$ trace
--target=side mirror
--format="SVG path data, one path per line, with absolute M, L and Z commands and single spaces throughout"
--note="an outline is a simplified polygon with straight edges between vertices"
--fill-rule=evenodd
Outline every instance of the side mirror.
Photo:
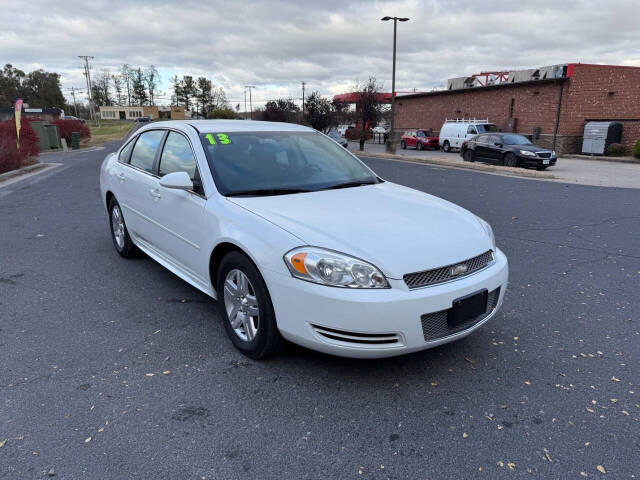
M 193 190 L 193 183 L 187 173 L 183 171 L 180 171 L 167 174 L 160 179 L 160 185 L 168 189 L 189 190 Z

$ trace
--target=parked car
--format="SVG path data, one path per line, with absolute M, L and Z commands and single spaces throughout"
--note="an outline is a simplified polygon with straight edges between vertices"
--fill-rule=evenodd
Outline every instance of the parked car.
M 349 147 L 348 146 L 348 142 L 344 137 L 340 135 L 338 131 L 334 129 L 330 131 L 327 135 L 330 138 L 345 148 Z
M 432 135 L 430 131 L 426 130 L 409 130 L 402 135 L 400 144 L 402 149 L 406 149 L 408 147 L 414 147 L 418 150 L 429 149 L 439 150 L 439 141 L 437 136 Z
M 490 225 L 467 210 L 437 197 L 381 179 L 354 155 L 312 128 L 287 123 L 229 120 L 155 122 L 141 127 L 118 151 L 107 155 L 100 170 L 100 191 L 115 249 L 122 258 L 134 257 L 140 250 L 175 274 L 217 301 L 218 316 L 233 344 L 246 355 L 257 359 L 276 352 L 286 339 L 322 352 L 351 357 L 386 357 L 426 349 L 464 337 L 488 321 L 500 307 L 508 281 L 508 261 L 497 245 Z M 142 301 L 157 301 L 152 287 L 125 293 L 139 296 Z M 124 274 L 116 268 L 111 275 Z
M 386 127 L 379 125 L 372 129 L 373 133 L 380 134 L 385 134 L 389 132 L 389 129 Z
M 522 135 L 511 133 L 493 133 L 474 136 L 471 140 L 465 142 L 462 147 L 460 153 L 464 160 L 468 162 L 480 161 L 489 162 L 512 167 L 533 167 L 542 170 L 556 164 L 557 160 L 556 152 L 533 144 L 528 138 Z
M 337 129 L 340 135 L 343 137 L 345 136 L 346 132 L 350 127 L 350 125 L 339 125 Z
M 84 119 L 79 118 L 75 116 L 64 115 L 66 116 L 62 117 L 59 117 L 63 120 L 71 120 L 78 121 L 84 124 L 86 123 Z
M 449 152 L 454 148 L 461 148 L 463 142 L 478 134 L 497 131 L 496 125 L 489 123 L 488 120 L 447 120 L 443 125 L 439 133 L 439 144 L 445 152 Z
M 151 118 L 148 116 L 142 116 L 144 117 L 139 117 L 134 120 L 136 121 L 134 122 L 145 123 L 151 122 Z

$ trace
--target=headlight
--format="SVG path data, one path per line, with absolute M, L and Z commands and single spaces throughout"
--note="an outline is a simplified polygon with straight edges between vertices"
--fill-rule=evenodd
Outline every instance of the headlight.
M 341 253 L 314 247 L 300 247 L 292 250 L 284 255 L 284 261 L 293 277 L 325 285 L 350 288 L 389 288 L 389 284 L 380 270 L 368 263 L 358 259 Z
M 520 154 L 524 156 L 530 156 L 534 157 L 537 155 L 533 152 L 524 150 L 520 150 Z
M 479 217 L 476 217 L 479 221 L 485 230 L 487 234 L 491 240 L 494 253 L 496 250 L 496 243 L 494 234 L 491 226 L 484 220 Z

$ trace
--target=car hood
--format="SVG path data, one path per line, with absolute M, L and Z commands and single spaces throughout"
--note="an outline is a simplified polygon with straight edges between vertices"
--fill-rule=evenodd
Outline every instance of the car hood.
M 374 264 L 388 277 L 399 279 L 405 274 L 453 264 L 481 254 L 492 248 L 491 240 L 475 215 L 449 202 L 422 192 L 388 182 L 358 187 L 287 195 L 255 197 L 227 197 L 230 201 L 270 221 L 301 239 L 301 245 L 310 245 L 334 250 L 354 256 Z

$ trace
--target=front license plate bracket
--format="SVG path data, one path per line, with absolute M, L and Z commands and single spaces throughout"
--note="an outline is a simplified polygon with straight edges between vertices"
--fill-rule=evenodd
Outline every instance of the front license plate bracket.
M 447 313 L 447 323 L 449 327 L 455 327 L 467 322 L 485 313 L 487 309 L 488 293 L 487 289 L 482 290 L 457 299 L 452 302 L 452 307 Z

